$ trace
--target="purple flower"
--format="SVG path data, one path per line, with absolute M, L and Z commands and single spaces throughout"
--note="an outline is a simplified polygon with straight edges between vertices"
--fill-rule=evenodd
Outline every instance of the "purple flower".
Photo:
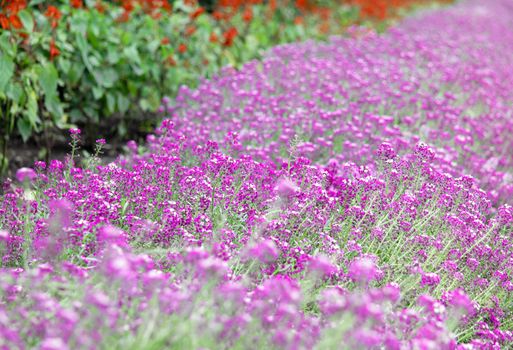
M 471 315 L 474 313 L 475 309 L 474 303 L 472 301 L 461 289 L 457 289 L 448 293 L 447 294 L 448 303 L 456 309 L 461 309 L 466 314 Z
M 438 285 L 440 282 L 440 276 L 435 273 L 423 273 L 421 279 L 421 285 L 424 286 L 430 286 L 430 287 Z
M 9 238 L 9 234 L 8 231 L 4 230 L 0 230 L 0 242 L 8 242 Z
M 380 275 L 380 271 L 376 265 L 374 261 L 369 258 L 357 258 L 350 264 L 348 273 L 349 277 L 358 282 L 364 282 L 366 283 L 378 279 Z
M 16 173 L 16 179 L 20 182 L 29 182 L 35 179 L 37 176 L 36 172 L 31 168 L 28 168 L 24 167 L 19 169 L 18 169 Z
M 70 348 L 66 345 L 66 344 L 61 338 L 55 337 L 49 337 L 51 338 L 47 338 L 42 341 L 39 347 L 40 350 L 66 350 Z
M 338 268 L 334 265 L 333 265 L 329 259 L 324 256 L 316 256 L 311 259 L 309 263 L 309 270 L 322 276 L 330 276 L 334 274 L 338 271 Z
M 258 243 L 252 247 L 248 251 L 248 257 L 254 258 L 258 260 L 262 263 L 270 263 L 274 261 L 278 258 L 280 253 L 276 245 L 272 240 L 267 239 Z
M 275 189 L 277 193 L 280 197 L 284 199 L 288 199 L 298 191 L 299 191 L 299 189 L 290 179 L 286 178 L 281 178 L 276 185 Z

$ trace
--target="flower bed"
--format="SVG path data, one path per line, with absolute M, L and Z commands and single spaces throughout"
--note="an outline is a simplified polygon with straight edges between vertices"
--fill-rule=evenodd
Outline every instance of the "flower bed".
M 115 135 L 135 137 L 151 131 L 159 122 L 153 113 L 158 106 L 163 95 L 174 96 L 181 84 L 195 86 L 199 78 L 208 77 L 226 65 L 237 67 L 248 60 L 260 57 L 262 50 L 281 43 L 314 38 L 320 39 L 334 33 L 339 33 L 352 22 L 374 19 L 371 13 L 359 12 L 357 5 L 350 6 L 331 1 L 322 7 L 306 2 L 277 1 L 266 4 L 259 2 L 222 4 L 210 15 L 194 1 L 64 1 L 40 1 L 12 0 L 0 2 L 0 75 L 0 106 L 2 110 L 0 129 L 0 173 L 7 167 L 7 147 L 16 139 L 36 141 L 48 151 L 63 138 L 60 131 L 72 127 L 87 128 L 88 134 L 102 133 L 104 137 Z
M 109 165 L 100 165 L 95 155 L 78 168 L 75 156 L 82 137 L 79 130 L 71 129 L 72 154 L 66 162 L 37 163 L 34 169 L 20 169 L 16 182 L 6 182 L 0 208 L 0 245 L 3 269 L 0 275 L 0 344 L 9 348 L 233 348 L 331 349 L 335 348 L 412 349 L 505 348 L 513 341 L 512 210 L 510 203 L 511 120 L 513 41 L 507 30 L 513 17 L 508 0 L 493 0 L 484 9 L 477 0 L 410 19 L 382 36 L 353 27 L 350 38 L 333 38 L 327 43 L 310 42 L 276 47 L 261 61 L 248 62 L 240 71 L 226 69 L 209 81 L 203 81 L 196 90 L 183 87 L 174 101 L 165 98 L 161 110 L 168 117 L 143 146 L 129 141 L 127 154 Z M 98 139 L 96 156 L 106 140 Z

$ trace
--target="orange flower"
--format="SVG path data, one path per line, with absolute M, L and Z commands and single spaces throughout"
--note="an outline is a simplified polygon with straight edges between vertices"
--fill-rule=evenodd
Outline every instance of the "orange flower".
M 45 13 L 45 16 L 52 19 L 56 19 L 57 20 L 61 18 L 61 14 L 59 10 L 59 9 L 52 5 L 49 5 Z
M 225 14 L 222 13 L 224 12 L 218 11 L 214 11 L 212 14 L 212 16 L 215 20 L 220 21 L 224 19 L 225 19 Z
M 164 10 L 164 11 L 171 12 L 172 10 L 172 5 L 168 2 L 170 1 L 165 0 L 161 2 L 160 8 Z
M 16 15 L 22 10 L 26 8 L 27 6 L 26 0 L 16 0 L 12 1 L 8 2 L 7 0 L 8 4 L 4 5 L 5 1 L 0 2 L 0 8 L 4 7 L 5 12 L 9 12 L 11 16 L 12 15 Z
M 186 45 L 182 43 L 182 44 L 179 45 L 178 49 L 179 53 L 183 54 L 184 53 L 187 51 L 187 47 Z
M 165 60 L 165 63 L 169 65 L 170 66 L 176 66 L 176 62 L 172 55 L 168 56 Z
M 212 43 L 217 43 L 218 41 L 218 37 L 215 32 L 212 32 L 210 36 L 209 41 Z
M 51 26 L 52 28 L 56 28 L 58 24 L 58 21 L 61 17 L 61 13 L 57 7 L 50 5 L 45 13 L 45 16 L 51 20 Z
M 323 21 L 319 26 L 319 31 L 324 34 L 325 34 L 329 33 L 330 29 L 330 27 L 329 22 L 325 21 Z
M 52 60 L 60 54 L 60 50 L 56 47 L 54 39 L 52 37 L 52 40 L 50 42 L 50 52 L 49 50 L 50 56 L 50 60 Z
M 97 1 L 95 5 L 96 10 L 100 13 L 104 13 L 105 11 L 105 7 L 101 1 Z
M 304 11 L 309 11 L 313 10 L 313 7 L 309 0 L 296 0 L 295 3 L 296 7 L 301 10 Z
M 276 10 L 277 6 L 277 1 L 275 0 L 270 0 L 269 3 L 269 7 L 272 12 L 274 12 Z
M 128 21 L 130 18 L 130 12 L 125 10 L 120 16 L 116 18 L 116 21 L 121 23 L 124 22 L 128 22 Z
M 83 6 L 83 1 L 81 0 L 71 0 L 70 3 L 71 1 L 71 6 L 75 8 L 82 8 Z
M 242 16 L 243 20 L 248 23 L 253 19 L 253 14 L 252 9 L 249 5 L 245 10 Z
M 21 29 L 23 26 L 22 22 L 21 21 L 17 15 L 11 15 L 9 18 L 10 23 L 13 28 L 17 29 Z
M 195 20 L 197 18 L 205 12 L 205 9 L 202 7 L 198 7 L 195 11 L 190 14 L 190 18 L 191 20 Z
M 10 22 L 8 18 L 3 14 L 0 13 L 0 27 L 1 25 L 2 29 L 7 30 L 10 28 Z
M 303 25 L 304 21 L 304 18 L 301 16 L 297 16 L 294 20 L 295 25 Z
M 196 31 L 196 27 L 192 25 L 187 27 L 186 27 L 185 31 L 185 35 L 188 36 L 192 36 Z
M 237 29 L 234 27 L 232 27 L 226 31 L 223 35 L 224 39 L 223 45 L 228 47 L 233 45 L 234 40 L 238 33 Z
M 131 0 L 123 0 L 122 5 L 123 9 L 124 7 L 125 12 L 129 12 L 133 11 L 134 7 L 134 6 Z

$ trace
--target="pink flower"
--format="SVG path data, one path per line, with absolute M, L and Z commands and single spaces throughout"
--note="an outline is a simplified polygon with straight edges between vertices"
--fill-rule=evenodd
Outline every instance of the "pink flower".
M 318 256 L 311 259 L 309 265 L 309 269 L 314 272 L 321 274 L 323 276 L 330 276 L 334 274 L 338 271 L 338 268 L 329 261 L 326 257 L 322 256 Z
M 349 271 L 348 273 L 349 277 L 356 281 L 361 282 L 368 282 L 379 279 L 381 272 L 373 261 L 369 258 L 360 258 L 353 261 L 349 267 Z
M 28 181 L 29 182 L 36 178 L 37 175 L 35 171 L 31 168 L 28 168 L 24 167 L 19 169 L 18 169 L 16 173 L 16 179 L 20 182 L 24 182 Z
M 254 258 L 258 260 L 262 263 L 270 263 L 274 261 L 278 258 L 280 253 L 275 243 L 271 240 L 266 239 L 252 247 L 248 251 L 248 257 Z
M 284 199 L 288 199 L 298 191 L 299 189 L 290 179 L 286 178 L 281 178 L 278 182 L 275 188 L 276 191 L 279 196 Z
M 424 273 L 421 278 L 421 285 L 424 286 L 435 286 L 439 284 L 440 282 L 440 278 L 437 274 L 433 273 Z
M 127 246 L 127 236 L 125 232 L 121 229 L 111 225 L 108 225 L 103 227 L 98 230 L 97 239 L 99 243 L 104 243 L 115 244 L 119 246 L 123 247 Z

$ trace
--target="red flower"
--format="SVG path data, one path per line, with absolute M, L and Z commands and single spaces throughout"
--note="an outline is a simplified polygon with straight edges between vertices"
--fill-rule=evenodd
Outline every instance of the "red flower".
M 209 41 L 212 43 L 217 43 L 218 41 L 218 37 L 215 32 L 212 32 L 210 36 Z
M 176 66 L 176 62 L 172 55 L 171 55 L 167 57 L 165 61 L 169 66 Z
M 225 14 L 224 14 L 220 11 L 214 11 L 212 15 L 212 16 L 215 20 L 220 21 L 226 18 Z
M 6 30 L 10 28 L 10 22 L 8 18 L 3 14 L 0 13 L 0 25 L 2 28 L 2 29 Z
M 188 36 L 192 36 L 196 31 L 196 27 L 192 25 L 187 27 L 186 27 L 185 31 L 185 35 Z
M 49 50 L 50 55 L 50 59 L 53 60 L 53 58 L 58 56 L 60 54 L 60 50 L 56 47 L 54 39 L 53 38 L 50 42 L 50 52 Z
M 57 20 L 61 18 L 61 14 L 59 10 L 59 9 L 52 5 L 49 5 L 45 13 L 45 16 L 52 19 L 56 19 Z
M 198 7 L 195 11 L 190 14 L 190 19 L 193 20 L 197 18 L 205 12 L 205 9 L 202 7 Z
M 97 1 L 95 5 L 96 10 L 100 13 L 104 13 L 105 11 L 105 7 L 101 1 Z
M 179 45 L 178 50 L 179 52 L 183 54 L 184 53 L 187 51 L 187 47 L 186 45 L 182 43 L 182 44 Z
M 81 0 L 71 0 L 70 3 L 71 1 L 71 6 L 78 9 L 78 8 L 82 8 L 83 6 L 83 1 Z
M 161 41 L 161 45 L 166 45 L 170 43 L 170 39 L 168 37 L 164 37 Z
M 120 16 L 116 18 L 116 21 L 121 23 L 126 22 L 130 19 L 130 12 L 125 10 Z
M 252 21 L 253 17 L 253 15 L 252 8 L 248 6 L 245 10 L 242 16 L 243 20 L 248 23 Z
M 15 1 L 11 1 L 6 5 L 5 6 L 4 10 L 12 15 L 16 15 L 20 11 L 26 8 L 27 7 L 26 0 L 13 0 Z M 4 6 L 5 1 L 1 1 L 3 2 L 0 4 L 0 8 Z
M 134 6 L 131 0 L 123 0 L 122 5 L 122 6 L 126 12 L 130 12 L 133 11 L 134 7 Z
M 10 23 L 13 28 L 17 29 L 21 29 L 23 26 L 22 22 L 21 21 L 17 15 L 11 15 L 9 18 Z
M 228 47 L 233 45 L 233 42 L 238 33 L 237 29 L 234 27 L 232 27 L 226 31 L 223 35 L 224 39 L 223 45 Z
M 45 16 L 51 20 L 51 24 L 52 28 L 56 28 L 58 24 L 58 21 L 61 17 L 61 13 L 57 7 L 50 5 L 45 13 Z

